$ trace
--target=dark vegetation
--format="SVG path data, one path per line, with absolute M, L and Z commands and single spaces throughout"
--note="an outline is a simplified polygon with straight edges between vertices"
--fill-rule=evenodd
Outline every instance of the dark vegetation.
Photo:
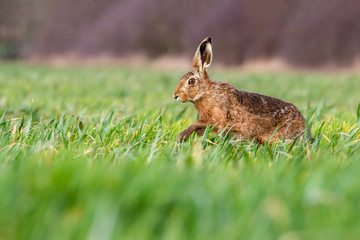
M 314 1 L 294 0 L 246 0 L 242 1 L 232 0 L 169 1 L 161 0 L 105 0 L 101 1 L 85 0 L 72 1 L 68 0 L 35 0 L 30 2 L 22 0 L 0 0 L 0 57 L 25 57 L 33 55 L 44 56 L 64 54 L 74 54 L 82 56 L 92 56 L 105 53 L 117 56 L 122 56 L 135 53 L 144 53 L 153 58 L 166 54 L 192 54 L 196 44 L 206 36 L 212 35 L 216 45 L 216 57 L 218 61 L 236 64 L 255 59 L 268 59 L 280 57 L 295 65 L 312 66 L 331 64 L 347 65 L 353 62 L 360 53 L 360 5 L 358 0 L 318 0 Z

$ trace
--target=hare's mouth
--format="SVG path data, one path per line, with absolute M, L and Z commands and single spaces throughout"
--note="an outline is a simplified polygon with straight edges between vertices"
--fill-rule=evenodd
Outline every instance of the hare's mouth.
M 179 102 L 183 103 L 187 102 L 187 100 L 183 100 L 179 98 L 175 99 Z
M 178 95 L 174 95 L 174 99 L 177 100 L 177 101 L 183 103 L 188 101 L 186 100 L 181 99 L 181 96 Z

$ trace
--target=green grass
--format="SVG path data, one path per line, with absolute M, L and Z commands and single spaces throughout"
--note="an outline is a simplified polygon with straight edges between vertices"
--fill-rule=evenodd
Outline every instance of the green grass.
M 239 88 L 280 98 L 296 104 L 310 122 L 315 142 L 311 144 L 301 141 L 297 143 L 279 142 L 271 146 L 256 145 L 251 142 L 239 142 L 228 137 L 209 134 L 204 137 L 192 137 L 189 142 L 180 144 L 175 141 L 177 134 L 196 120 L 196 113 L 191 104 L 181 104 L 173 100 L 172 92 L 183 72 L 130 69 L 98 68 L 93 69 L 36 67 L 19 64 L 4 64 L 0 69 L 0 239 L 268 239 L 294 240 L 301 239 L 358 239 L 360 232 L 360 134 L 359 77 L 351 74 L 253 73 L 214 71 L 210 73 L 214 80 L 230 82 Z

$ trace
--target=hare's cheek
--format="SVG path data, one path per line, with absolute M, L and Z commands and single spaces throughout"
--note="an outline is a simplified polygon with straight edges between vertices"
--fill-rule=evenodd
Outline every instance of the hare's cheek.
M 199 93 L 199 88 L 198 86 L 194 86 L 189 90 L 189 94 L 192 99 L 196 98 Z

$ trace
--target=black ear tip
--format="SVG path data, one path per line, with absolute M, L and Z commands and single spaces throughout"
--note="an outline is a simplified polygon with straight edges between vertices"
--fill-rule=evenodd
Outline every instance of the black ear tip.
M 212 44 L 212 38 L 211 37 L 207 37 L 207 41 L 211 44 Z

